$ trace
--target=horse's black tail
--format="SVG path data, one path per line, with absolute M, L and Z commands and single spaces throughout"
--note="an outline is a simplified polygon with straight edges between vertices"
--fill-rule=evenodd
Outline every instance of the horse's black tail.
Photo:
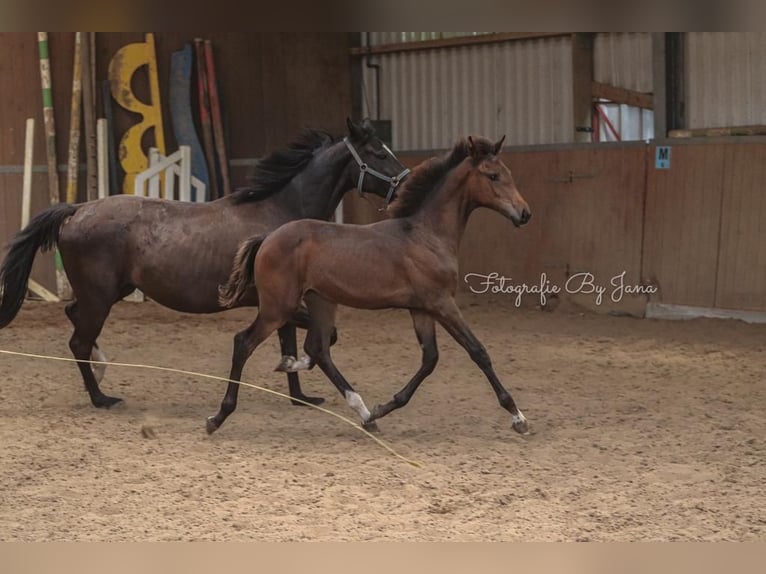
M 244 295 L 248 288 L 252 287 L 254 283 L 254 265 L 257 252 L 267 235 L 265 234 L 252 237 L 241 243 L 235 256 L 232 271 L 226 285 L 219 286 L 219 302 L 224 308 L 234 307 L 237 303 Z
M 15 236 L 9 245 L 7 256 L 0 267 L 0 328 L 7 326 L 15 317 L 22 306 L 26 293 L 27 285 L 34 259 L 38 249 L 48 250 L 55 246 L 58 241 L 60 228 L 65 219 L 75 213 L 78 207 L 73 205 L 65 204 L 60 204 L 49 208 L 35 216 L 26 227 Z

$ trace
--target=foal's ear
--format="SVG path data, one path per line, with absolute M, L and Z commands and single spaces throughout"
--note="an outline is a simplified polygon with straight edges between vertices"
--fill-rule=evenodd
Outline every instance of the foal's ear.
M 467 141 L 468 139 L 468 151 L 470 156 L 475 159 L 477 156 L 477 150 L 473 140 L 471 136 L 468 136 Z
M 503 144 L 506 137 L 504 134 L 501 139 L 497 142 L 495 143 L 493 153 L 494 151 L 494 155 L 497 155 L 502 149 Z

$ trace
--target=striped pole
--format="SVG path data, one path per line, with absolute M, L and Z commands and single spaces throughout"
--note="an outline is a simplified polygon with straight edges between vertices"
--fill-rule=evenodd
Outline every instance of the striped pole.
M 56 154 L 55 126 L 49 53 L 48 37 L 47 32 L 38 32 L 38 42 L 42 90 L 44 122 L 45 126 L 47 159 L 48 167 L 50 204 L 59 204 L 59 182 L 57 169 Z
M 96 134 L 95 105 L 95 94 L 92 90 L 93 83 L 92 78 L 90 46 L 90 39 L 91 33 L 84 31 L 81 45 L 82 73 L 82 99 L 84 122 L 84 130 L 86 149 L 86 201 L 96 200 L 98 196 Z
M 51 206 L 60 203 L 59 188 L 59 182 L 56 157 L 56 139 L 54 115 L 48 39 L 47 32 L 38 32 L 38 44 L 40 64 L 43 105 L 43 111 L 45 128 L 49 186 L 49 195 Z M 58 296 L 62 299 L 71 298 L 71 288 L 63 268 L 63 264 L 58 248 L 55 252 L 55 264 Z
M 75 32 L 74 59 L 70 126 L 66 199 L 67 203 L 77 203 L 77 188 L 79 164 L 80 129 L 81 123 L 82 88 L 81 32 Z

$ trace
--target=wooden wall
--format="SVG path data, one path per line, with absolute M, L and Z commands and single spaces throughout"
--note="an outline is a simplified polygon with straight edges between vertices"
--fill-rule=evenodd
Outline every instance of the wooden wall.
M 656 302 L 753 311 L 766 311 L 766 200 L 764 189 L 766 181 L 766 144 L 722 141 L 682 145 L 675 142 L 662 142 L 672 144 L 671 170 L 649 170 L 646 217 L 644 270 L 645 276 L 657 282 L 661 290 Z
M 460 254 L 461 275 L 496 271 L 518 283 L 538 283 L 543 272 L 555 284 L 563 285 L 571 275 L 589 270 L 599 283 L 611 288 L 610 279 L 625 271 L 626 284 L 653 283 L 660 288 L 654 296 L 625 296 L 618 305 L 609 301 L 607 293 L 601 306 L 595 306 L 592 296 L 575 295 L 576 302 L 593 309 L 643 314 L 647 300 L 663 303 L 759 311 L 766 311 L 766 144 L 728 139 L 715 142 L 659 142 L 672 146 L 671 169 L 658 171 L 654 166 L 655 145 L 640 144 L 571 146 L 507 151 L 502 157 L 513 173 L 519 189 L 530 205 L 534 215 L 529 225 L 516 230 L 509 221 L 488 210 L 477 210 L 470 220 Z M 382 217 L 357 197 L 345 201 L 346 221 L 365 223 Z M 412 167 L 432 154 L 403 154 L 402 162 Z
M 351 112 L 351 69 L 349 55 L 351 35 L 343 33 L 163 33 L 155 33 L 166 146 L 171 150 L 176 149 L 168 108 L 168 82 L 171 53 L 197 37 L 210 39 L 213 43 L 230 160 L 235 160 L 232 169 L 233 186 L 243 186 L 250 169 L 247 161 L 285 144 L 307 126 L 321 128 L 340 134 L 345 128 L 345 119 Z M 35 163 L 41 174 L 35 177 L 33 191 L 35 202 L 33 213 L 45 206 L 47 195 L 40 78 L 36 33 L 0 33 L 0 85 L 4 88 L 0 102 L 0 246 L 18 230 L 20 220 L 21 170 L 23 163 L 25 118 L 36 117 Z M 50 33 L 49 37 L 57 135 L 57 159 L 60 166 L 67 160 L 74 38 L 74 33 Z M 125 44 L 144 40 L 142 33 L 98 33 L 97 38 L 97 81 L 105 80 L 110 59 Z M 135 122 L 133 115 L 114 104 L 116 138 Z M 49 288 L 55 286 L 52 259 L 42 256 L 45 265 L 34 276 Z M 147 97 L 145 74 L 135 75 L 134 90 L 139 97 Z M 81 139 L 81 162 L 85 162 L 83 138 Z M 63 172 L 60 179 L 61 191 L 66 186 Z M 79 177 L 82 197 L 84 177 Z M 99 87 L 98 104 L 102 105 Z

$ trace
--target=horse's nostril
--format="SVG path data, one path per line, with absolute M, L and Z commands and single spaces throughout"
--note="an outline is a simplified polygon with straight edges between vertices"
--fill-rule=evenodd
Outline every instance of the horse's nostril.
M 521 220 L 523 223 L 527 223 L 531 218 L 531 213 L 529 210 L 525 209 L 522 212 L 521 216 Z

